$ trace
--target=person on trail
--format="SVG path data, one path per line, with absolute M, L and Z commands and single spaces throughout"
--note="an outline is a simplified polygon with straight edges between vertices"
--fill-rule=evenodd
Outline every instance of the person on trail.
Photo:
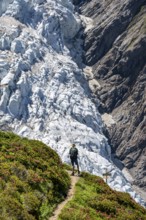
M 75 144 L 72 144 L 72 148 L 71 146 L 69 153 L 71 161 L 72 167 L 72 174 L 70 175 L 74 175 L 75 167 L 75 163 L 77 165 L 78 175 L 80 174 L 78 160 L 78 150 L 75 146 Z

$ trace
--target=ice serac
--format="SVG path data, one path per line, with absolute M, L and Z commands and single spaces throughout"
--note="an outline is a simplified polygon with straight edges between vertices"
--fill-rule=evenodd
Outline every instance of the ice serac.
M 88 65 L 92 66 L 93 72 L 92 80 L 94 80 L 95 87 L 93 91 L 101 104 L 100 106 L 101 112 L 108 114 L 114 122 L 109 127 L 109 122 L 107 116 L 105 120 L 108 126 L 108 136 L 110 140 L 112 148 L 112 152 L 115 153 L 129 171 L 133 178 L 133 184 L 139 186 L 144 190 L 145 197 L 146 199 L 146 174 L 146 116 L 146 61 L 145 57 L 146 43 L 146 1 L 144 0 L 137 1 L 133 0 L 128 0 L 120 1 L 116 0 L 110 1 L 102 1 L 95 0 L 88 1 L 84 0 L 80 6 L 81 15 L 91 17 L 93 25 L 88 32 L 85 33 L 84 54 L 84 62 Z M 96 87 L 97 81 L 100 86 Z
M 0 16 L 5 12 L 9 4 L 13 2 L 15 0 L 1 0 L 0 3 Z
M 85 77 L 83 70 L 79 68 L 76 62 L 77 58 L 76 53 L 80 54 L 81 48 L 76 49 L 80 42 L 77 38 L 77 34 L 82 27 L 82 23 L 85 18 L 81 18 L 75 11 L 73 5 L 69 0 L 63 1 L 59 0 L 53 1 L 33 0 L 35 1 L 19 0 L 14 0 L 13 4 L 9 4 L 4 9 L 0 21 L 0 30 L 1 34 L 0 41 L 0 73 L 1 81 L 0 106 L 1 128 L 7 127 L 19 135 L 26 136 L 32 139 L 37 139 L 43 141 L 57 151 L 64 161 L 69 162 L 68 155 L 70 144 L 74 142 L 79 149 L 80 155 L 80 163 L 81 169 L 102 176 L 106 168 L 110 171 L 111 176 L 108 182 L 110 186 L 118 190 L 129 192 L 136 201 L 144 205 L 144 203 L 140 196 L 133 191 L 130 184 L 119 169 L 111 162 L 111 150 L 106 138 L 103 133 L 105 128 L 101 116 L 98 111 L 99 101 L 94 99 L 90 88 Z M 88 66 L 84 69 L 89 71 Z

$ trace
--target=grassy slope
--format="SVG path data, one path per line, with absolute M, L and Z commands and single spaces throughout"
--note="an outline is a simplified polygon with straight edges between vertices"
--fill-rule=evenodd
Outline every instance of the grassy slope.
M 11 133 L 0 132 L 0 220 L 33 220 L 37 219 L 42 220 L 48 219 L 51 215 L 57 203 L 61 202 L 65 197 L 69 188 L 70 184 L 70 180 L 68 174 L 64 169 L 60 159 L 56 153 L 51 149 L 42 143 L 38 141 L 33 140 L 29 140 L 25 138 L 21 138 Z
M 101 178 L 86 173 L 82 173 L 82 176 L 76 186 L 76 193 L 72 200 L 65 207 L 60 215 L 59 220 L 99 220 L 103 219 L 120 220 L 146 220 L 146 210 L 135 202 L 133 200 L 130 196 L 126 193 L 117 192 L 113 190 L 108 186 L 104 182 Z
M 63 200 L 67 194 L 70 184 L 69 176 L 64 169 L 69 167 L 61 164 L 61 161 L 57 154 L 51 149 L 42 143 L 38 141 L 21 138 L 20 137 L 10 133 L 0 132 L 0 220 L 43 220 L 47 219 L 52 213 L 57 204 Z M 129 194 L 117 192 L 114 191 L 107 186 L 101 178 L 86 173 L 82 173 L 82 176 L 76 186 L 76 193 L 72 201 L 70 201 L 61 214 L 58 220 L 99 220 L 103 219 L 124 220 L 146 220 L 146 210 L 141 207 L 130 198 Z

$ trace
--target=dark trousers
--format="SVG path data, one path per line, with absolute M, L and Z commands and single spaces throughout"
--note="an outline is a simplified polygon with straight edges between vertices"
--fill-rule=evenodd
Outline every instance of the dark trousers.
M 75 164 L 77 166 L 78 172 L 79 174 L 79 166 L 77 157 L 73 158 L 75 157 L 70 157 L 72 166 L 73 168 L 73 173 L 74 175 L 74 170 Z

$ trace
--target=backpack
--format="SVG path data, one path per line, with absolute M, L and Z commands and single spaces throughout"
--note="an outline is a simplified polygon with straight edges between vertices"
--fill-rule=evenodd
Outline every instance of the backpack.
M 78 152 L 77 148 L 71 148 L 70 151 L 70 157 L 73 158 L 77 158 Z

